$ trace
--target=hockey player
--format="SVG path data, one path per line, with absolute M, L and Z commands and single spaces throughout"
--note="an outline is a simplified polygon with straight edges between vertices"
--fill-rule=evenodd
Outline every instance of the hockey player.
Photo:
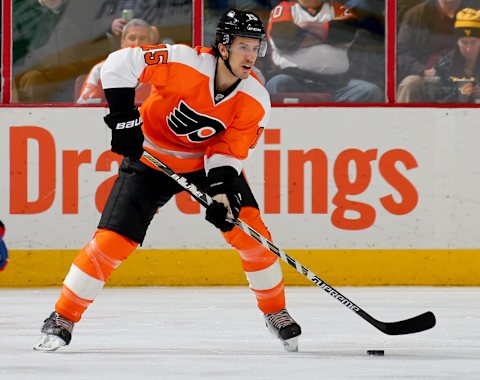
M 4 224 L 0 221 L 0 271 L 4 270 L 8 262 L 8 250 L 3 240 L 3 237 L 5 233 L 5 228 Z
M 207 192 L 216 201 L 206 209 L 206 219 L 222 231 L 225 239 L 239 252 L 244 270 L 268 329 L 280 339 L 287 351 L 297 351 L 301 328 L 286 311 L 283 278 L 278 258 L 231 223 L 232 219 L 239 217 L 270 240 L 270 233 L 262 221 L 257 203 L 242 171 L 244 160 L 257 141 L 268 120 L 270 109 L 269 95 L 251 71 L 258 57 L 264 57 L 266 50 L 265 32 L 261 20 L 254 13 L 229 10 L 220 19 L 213 48 L 198 47 L 194 48 L 183 45 L 157 45 L 123 49 L 110 54 L 102 68 L 101 77 L 110 111 L 104 120 L 112 131 L 111 150 L 125 157 L 93 238 L 77 255 L 64 281 L 62 290 L 54 310 L 41 327 L 42 337 L 34 349 L 52 351 L 70 343 L 73 328 L 104 285 L 110 275 L 143 241 L 149 224 L 158 209 L 183 188 L 155 168 L 141 157 L 144 149 Z M 135 87 L 138 82 L 149 83 L 153 86 L 152 94 L 143 105 L 140 113 L 134 106 Z

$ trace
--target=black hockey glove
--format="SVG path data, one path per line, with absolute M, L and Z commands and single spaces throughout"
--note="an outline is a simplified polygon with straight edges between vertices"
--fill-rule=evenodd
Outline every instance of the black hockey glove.
M 143 146 L 144 136 L 141 128 L 142 122 L 138 109 L 135 107 L 133 110 L 127 111 L 111 113 L 104 117 L 104 120 L 107 125 L 112 131 L 111 151 L 127 157 L 138 160 L 141 156 L 143 152 Z
M 231 222 L 238 217 L 240 211 L 242 199 L 241 194 L 238 188 L 238 183 L 239 177 L 237 171 L 233 168 L 229 166 L 225 166 L 212 169 L 209 171 L 207 179 L 208 183 L 208 189 L 207 193 L 213 198 L 214 202 L 206 208 L 206 220 L 208 221 L 223 232 L 231 231 L 235 225 Z

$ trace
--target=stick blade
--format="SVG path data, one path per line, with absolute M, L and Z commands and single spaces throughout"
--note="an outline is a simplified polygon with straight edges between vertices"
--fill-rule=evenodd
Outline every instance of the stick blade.
M 402 335 L 415 333 L 424 331 L 432 328 L 436 325 L 436 320 L 435 315 L 429 311 L 422 314 L 409 319 L 404 320 L 395 322 L 378 322 L 374 325 L 380 330 L 386 334 L 391 335 Z

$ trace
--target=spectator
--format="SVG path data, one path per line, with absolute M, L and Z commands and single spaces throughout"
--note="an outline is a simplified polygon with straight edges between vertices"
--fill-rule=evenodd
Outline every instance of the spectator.
M 122 17 L 114 19 L 112 23 L 111 28 L 112 34 L 118 37 L 121 36 L 120 41 L 120 48 L 127 47 L 121 45 L 125 43 L 124 36 L 124 32 L 128 23 L 133 19 L 134 12 L 133 9 L 124 9 L 122 12 Z M 148 38 L 152 41 L 149 43 L 153 44 L 158 42 L 160 37 L 159 30 L 156 26 L 151 26 L 149 31 L 150 37 Z M 136 20 L 142 20 L 137 18 Z
M 17 0 L 25 11 L 29 11 L 28 4 L 40 11 L 35 19 L 35 13 L 15 13 L 16 16 L 30 18 L 34 25 L 19 24 L 17 19 L 13 24 L 19 26 L 17 38 L 14 42 L 14 51 L 18 43 L 20 48 L 15 56 L 16 61 L 13 67 L 14 79 L 14 92 L 19 102 L 68 102 L 72 99 L 75 77 L 87 71 L 102 58 L 108 54 L 108 47 L 101 43 L 97 45 L 91 38 L 91 33 L 83 19 L 88 15 L 78 15 L 72 14 L 72 7 L 76 7 L 76 2 L 64 0 L 42 0 L 32 3 L 27 3 Z
M 398 33 L 398 27 L 400 24 L 406 11 L 416 5 L 422 2 L 421 0 L 397 0 L 396 5 L 397 30 Z
M 460 9 L 462 0 L 427 0 L 406 11 L 399 28 L 397 47 L 397 77 L 399 81 L 397 92 L 397 102 L 402 103 L 421 102 L 426 100 L 425 78 L 431 78 L 437 76 L 435 66 L 439 62 L 439 58 L 451 50 L 455 43 L 455 38 L 453 30 L 456 12 Z
M 480 97 L 479 79 L 480 77 L 480 60 L 479 56 L 480 48 L 480 10 L 470 8 L 466 8 L 457 13 L 454 30 L 457 41 L 454 49 L 448 54 L 441 58 L 436 68 L 436 71 L 439 77 L 439 88 L 433 93 L 434 101 L 452 103 L 467 103 L 476 102 Z
M 36 70 L 30 71 L 38 63 L 36 58 L 37 54 L 35 52 L 42 48 L 48 41 L 54 29 L 62 17 L 67 6 L 67 1 L 19 0 L 14 0 L 12 11 L 13 31 L 12 59 L 14 79 L 13 96 L 13 101 L 34 101 L 37 96 L 37 84 L 46 81 L 41 79 L 39 74 Z M 42 94 L 38 101 L 45 100 Z
M 353 43 L 349 49 L 349 61 L 355 63 L 350 65 L 349 74 L 351 78 L 361 79 L 378 85 L 383 91 L 385 87 L 385 0 L 346 0 L 345 5 L 352 10 L 358 20 L 356 24 L 360 27 L 357 32 Z
M 155 37 L 155 33 L 159 30 L 153 28 L 147 23 L 140 19 L 133 19 L 126 24 L 123 29 L 120 43 L 122 48 L 133 47 L 143 45 L 152 45 Z M 79 103 L 98 103 L 106 101 L 100 79 L 100 71 L 105 60 L 95 65 L 90 72 L 82 88 L 80 96 L 76 101 Z M 136 95 L 135 100 L 137 104 L 143 102 L 150 93 L 150 86 L 146 84 L 139 84 L 136 90 Z
M 29 50 L 33 47 L 42 45 L 48 37 L 48 31 L 51 30 L 51 25 L 56 23 L 58 19 L 58 12 L 54 12 L 48 7 L 40 5 L 38 0 L 13 0 L 12 5 L 12 34 L 13 38 L 12 55 L 12 62 L 14 65 L 27 55 Z M 42 29 L 42 33 L 38 32 Z
M 104 0 L 101 4 L 95 16 L 96 19 L 108 20 L 108 29 L 106 33 L 109 38 L 112 45 L 112 50 L 118 49 L 123 28 L 129 20 L 122 15 L 124 9 L 131 11 L 131 17 L 144 20 L 154 27 L 154 43 L 162 42 L 167 43 L 179 42 L 188 44 L 192 43 L 192 0 L 165 0 L 161 1 L 155 0 Z M 167 40 L 163 41 L 159 40 L 160 36 Z
M 384 95 L 379 86 L 369 82 L 351 77 L 349 72 L 350 64 L 348 53 L 359 28 L 359 21 L 353 12 L 346 6 L 338 2 L 328 2 L 321 0 L 298 0 L 296 1 L 283 1 L 272 10 L 269 22 L 268 38 L 272 49 L 272 60 L 275 66 L 274 76 L 267 81 L 266 88 L 272 94 L 290 92 L 329 92 L 336 102 L 384 102 Z

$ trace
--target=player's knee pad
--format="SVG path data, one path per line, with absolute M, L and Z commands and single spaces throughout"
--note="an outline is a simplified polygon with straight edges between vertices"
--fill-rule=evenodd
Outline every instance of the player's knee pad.
M 84 247 L 74 260 L 73 265 L 86 274 L 102 281 L 106 281 L 115 268 L 117 268 L 136 248 L 138 244 L 127 238 L 115 232 L 104 229 L 99 229 L 92 240 Z
M 98 229 L 96 232 L 93 240 L 95 241 L 98 248 L 102 253 L 108 257 L 113 260 L 122 261 L 129 257 L 131 253 L 133 253 L 139 244 L 127 238 L 122 235 L 110 230 L 106 229 Z
M 256 247 L 249 249 L 241 250 L 237 250 L 241 258 L 244 270 L 249 271 L 256 271 L 261 270 L 270 266 L 277 261 L 277 256 L 271 252 L 261 245 L 257 245 Z

